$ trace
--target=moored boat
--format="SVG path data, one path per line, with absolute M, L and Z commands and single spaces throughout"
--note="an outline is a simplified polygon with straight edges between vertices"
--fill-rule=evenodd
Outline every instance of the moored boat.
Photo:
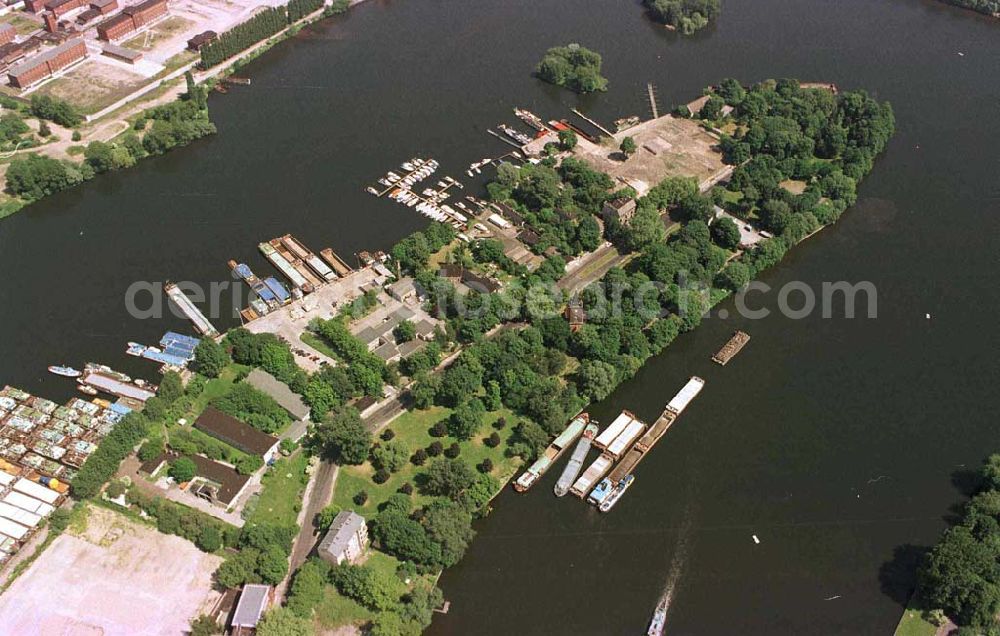
M 612 509 L 625 493 L 635 480 L 633 475 L 629 474 L 621 480 L 608 497 L 598 505 L 601 512 L 607 512 Z
M 76 389 L 87 395 L 96 396 L 98 393 L 97 389 L 91 386 L 83 384 L 78 384 Z
M 604 502 L 611 494 L 614 488 L 610 479 L 604 478 L 591 492 L 587 498 L 587 502 L 598 506 Z
M 662 636 L 664 630 L 667 610 L 666 599 L 662 599 L 658 604 L 655 610 L 648 629 L 647 632 L 647 636 Z
M 67 366 L 52 365 L 48 367 L 48 372 L 65 377 L 75 378 L 81 376 L 82 372 L 71 367 Z
M 520 476 L 513 486 L 517 492 L 524 492 L 534 484 L 552 465 L 561 455 L 570 444 L 581 435 L 589 421 L 589 415 L 581 412 L 566 428 L 546 449 L 538 459 Z
M 586 427 L 571 457 L 559 479 L 554 487 L 554 492 L 556 496 L 561 497 L 568 493 L 571 486 L 577 478 L 583 466 L 583 463 L 591 447 L 593 439 L 597 434 L 599 427 L 597 421 L 591 421 Z

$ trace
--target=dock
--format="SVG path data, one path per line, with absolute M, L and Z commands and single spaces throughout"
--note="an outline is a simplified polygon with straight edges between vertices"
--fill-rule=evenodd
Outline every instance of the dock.
M 729 341 L 714 355 L 712 356 L 712 360 L 720 365 L 724 366 L 742 350 L 750 340 L 750 335 L 742 331 L 736 331 Z
M 609 475 L 609 479 L 614 487 L 626 476 L 633 473 L 636 467 L 662 437 L 695 397 L 700 393 L 706 382 L 694 375 L 666 406 L 664 410 L 653 425 L 634 445 Z
M 164 290 L 170 300 L 171 300 L 179 307 L 181 311 L 193 324 L 195 328 L 201 335 L 216 338 L 219 334 L 218 330 L 214 327 L 208 319 L 179 288 L 176 284 L 168 282 L 164 286 Z
M 610 137 L 614 137 L 614 133 L 613 133 L 594 120 L 585 115 L 581 112 L 575 108 L 571 108 L 572 112 L 598 129 L 605 133 Z
M 107 394 L 122 398 L 127 398 L 144 402 L 155 396 L 155 391 L 122 381 L 122 380 L 98 371 L 86 371 L 78 381 L 82 384 L 87 385 Z

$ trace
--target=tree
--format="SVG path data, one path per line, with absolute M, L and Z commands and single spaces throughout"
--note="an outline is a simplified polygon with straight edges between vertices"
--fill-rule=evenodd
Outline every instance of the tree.
M 197 473 L 197 468 L 194 462 L 189 457 L 181 457 L 173 462 L 169 470 L 169 475 L 178 483 L 189 482 Z
M 255 632 L 257 636 L 310 636 L 314 633 L 311 622 L 295 614 L 289 608 L 279 607 L 268 611 L 257 625 Z
M 482 473 L 490 473 L 493 469 L 493 461 L 489 458 L 485 458 L 476 468 Z
M 416 335 L 416 329 L 413 323 L 408 320 L 404 320 L 395 327 L 393 331 L 395 338 L 398 343 L 402 343 L 412 341 Z
M 523 421 L 515 427 L 514 435 L 511 440 L 511 446 L 510 450 L 511 454 L 520 456 L 527 461 L 534 461 L 537 457 L 540 451 L 548 444 L 549 436 L 547 432 L 539 425 L 532 421 Z
M 195 350 L 195 367 L 198 372 L 205 376 L 213 378 L 218 377 L 224 368 L 229 364 L 230 360 L 229 355 L 221 345 L 211 338 L 202 338 Z
M 425 529 L 430 539 L 441 546 L 441 565 L 447 568 L 459 562 L 475 534 L 471 527 L 472 515 L 457 504 L 446 500 L 437 500 L 426 506 L 422 520 Z
M 252 549 L 245 549 L 225 560 L 214 573 L 219 584 L 226 588 L 235 588 L 249 582 L 259 582 L 260 579 L 256 572 L 256 563 L 259 556 L 259 551 Z
M 574 43 L 563 47 L 550 48 L 536 68 L 536 76 L 545 81 L 581 93 L 607 90 L 607 79 L 600 75 L 602 62 L 601 56 L 595 52 Z
M 576 230 L 576 237 L 580 250 L 588 252 L 596 249 L 601 243 L 601 229 L 597 220 L 592 216 L 585 216 L 578 224 Z
M 222 630 L 214 618 L 207 614 L 203 614 L 190 622 L 190 636 L 215 636 L 222 633 Z
M 44 94 L 34 93 L 30 103 L 30 112 L 39 119 L 51 121 L 61 126 L 72 128 L 82 123 L 82 116 L 70 103 Z
M 429 466 L 425 487 L 428 493 L 433 495 L 447 497 L 456 501 L 462 491 L 471 486 L 475 481 L 475 473 L 463 459 L 437 459 Z
M 482 425 L 486 409 L 482 401 L 477 398 L 472 398 L 459 405 L 450 416 L 448 422 L 448 431 L 451 436 L 461 440 L 470 440 L 478 431 Z
M 324 531 L 328 529 L 337 515 L 341 512 L 341 508 L 334 504 L 332 504 L 327 506 L 317 514 L 314 520 L 314 526 L 319 530 Z
M 331 578 L 341 593 L 374 611 L 388 611 L 397 605 L 401 592 L 401 582 L 393 576 L 367 566 L 345 564 L 334 567 L 331 572 Z
M 397 472 L 406 466 L 409 456 L 409 450 L 403 441 L 394 440 L 379 445 L 374 448 L 372 454 L 376 465 L 391 472 Z
M 622 141 L 619 148 L 622 153 L 627 157 L 628 157 L 635 153 L 637 149 L 636 141 L 630 136 L 626 136 Z
M 9 165 L 6 175 L 8 192 L 29 201 L 34 201 L 77 184 L 92 176 L 93 172 L 89 165 L 82 166 L 90 172 L 84 173 L 79 166 L 38 154 L 28 154 L 27 156 L 15 158 Z
M 740 232 L 736 223 L 730 217 L 724 216 L 715 220 L 710 229 L 712 238 L 717 245 L 729 250 L 734 250 L 739 247 L 740 241 Z
M 163 376 L 158 389 L 157 396 L 169 404 L 172 404 L 175 400 L 183 395 L 184 390 L 183 383 L 179 374 L 173 371 L 167 371 Z
M 665 229 L 659 213 L 656 209 L 646 206 L 641 206 L 635 212 L 627 229 L 628 245 L 629 249 L 636 251 L 644 250 L 657 243 L 662 243 L 666 237 Z
M 94 141 L 88 144 L 84 152 L 85 161 L 98 173 L 100 173 L 134 166 L 136 159 L 126 147 L 99 141 Z
M 453 442 L 449 447 L 444 450 L 444 456 L 452 459 L 456 458 L 460 455 L 461 451 L 461 446 L 457 442 Z
M 716 286 L 735 292 L 742 288 L 749 283 L 751 276 L 749 269 L 745 264 L 739 261 L 731 261 L 716 277 L 715 282 Z
M 206 552 L 212 553 L 217 551 L 221 548 L 223 543 L 221 534 L 218 529 L 213 525 L 207 525 L 202 527 L 200 532 L 195 542 L 198 548 Z
M 356 409 L 349 407 L 334 415 L 329 422 L 319 426 L 314 434 L 325 452 L 337 458 L 342 463 L 358 465 L 362 463 L 367 459 L 372 442 L 371 432 L 366 429 L 361 420 L 360 415 Z
M 494 448 L 498 447 L 500 445 L 501 441 L 500 435 L 495 431 L 483 441 L 487 447 Z
M 421 448 L 416 450 L 410 460 L 414 465 L 419 466 L 424 464 L 428 458 L 428 454 L 426 450 Z
M 352 499 L 355 504 L 359 506 L 364 506 L 368 499 L 368 495 L 366 491 L 362 490 L 354 495 Z
M 618 371 L 616 367 L 608 363 L 598 360 L 586 360 L 581 363 L 579 374 L 579 390 L 582 395 L 593 401 L 599 401 L 605 399 L 614 389 L 618 383 Z
M 302 565 L 296 573 L 289 589 L 286 606 L 296 615 L 305 619 L 311 618 L 314 610 L 322 601 L 326 582 L 330 567 L 324 562 L 318 559 L 311 559 Z
M 558 131 L 559 146 L 562 150 L 569 151 L 573 150 L 579 141 L 576 134 L 573 130 L 567 129 Z

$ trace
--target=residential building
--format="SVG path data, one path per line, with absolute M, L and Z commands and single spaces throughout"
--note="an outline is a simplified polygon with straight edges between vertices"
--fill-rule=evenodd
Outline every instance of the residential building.
M 272 436 L 262 432 L 212 407 L 208 407 L 194 423 L 195 428 L 244 452 L 261 456 L 267 462 L 274 458 L 278 450 L 279 440 Z
M 623 197 L 605 202 L 602 212 L 602 216 L 606 222 L 612 220 L 617 220 L 623 225 L 628 226 L 636 210 L 636 201 L 631 198 L 627 198 Z
M 97 26 L 98 34 L 98 39 L 109 42 L 119 40 L 133 33 L 167 14 L 168 10 L 167 0 L 147 0 L 135 5 L 125 7 L 121 13 L 103 22 Z
M 367 528 L 364 518 L 351 511 L 342 511 L 334 519 L 327 533 L 319 545 L 317 550 L 320 557 L 329 562 L 338 565 L 344 562 L 354 563 L 364 555 L 368 545 L 368 535 Z
M 0 45 L 4 45 L 13 41 L 16 35 L 16 30 L 9 22 L 4 24 L 0 25 Z
M 389 296 L 402 302 L 406 302 L 410 300 L 419 300 L 424 296 L 416 282 L 413 278 L 407 277 L 399 280 L 391 284 L 387 287 L 387 292 Z
M 271 600 L 271 586 L 259 584 L 245 584 L 242 591 L 229 626 L 231 636 L 251 636 L 256 632 L 256 628 L 263 616 Z

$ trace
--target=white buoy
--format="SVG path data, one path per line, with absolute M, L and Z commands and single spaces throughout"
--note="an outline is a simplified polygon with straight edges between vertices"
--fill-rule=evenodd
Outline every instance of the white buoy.
M 755 543 L 756 544 L 760 544 L 760 541 L 757 535 L 752 535 L 753 540 Z

